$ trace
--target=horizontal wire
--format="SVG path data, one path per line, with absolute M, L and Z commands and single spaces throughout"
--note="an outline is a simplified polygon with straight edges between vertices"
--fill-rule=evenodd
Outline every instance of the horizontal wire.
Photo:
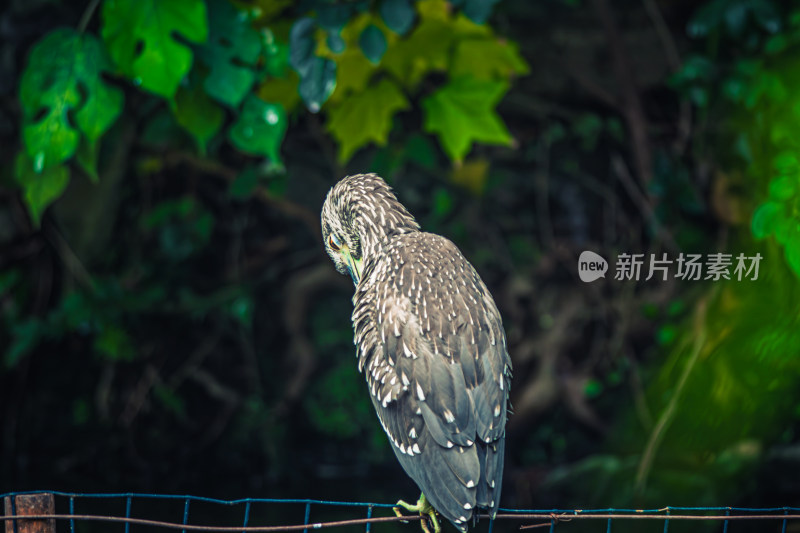
M 93 515 L 47 514 L 13 515 L 0 516 L 0 521 L 18 520 L 22 521 L 41 520 L 62 520 L 93 521 L 130 524 L 191 531 L 240 532 L 263 532 L 294 531 L 308 529 L 315 529 L 356 525 L 364 525 L 368 523 L 393 522 L 422 520 L 422 516 L 399 516 L 377 517 L 293 525 L 275 526 L 210 526 L 186 524 L 138 518 Z
M 30 490 L 0 494 L 0 497 L 8 497 L 21 495 L 46 494 L 62 497 L 88 499 L 114 499 L 125 498 L 175 500 L 186 500 L 232 506 L 248 503 L 310 504 L 317 505 L 345 506 L 354 507 L 366 507 L 370 506 L 382 508 L 393 508 L 397 504 L 391 504 L 367 502 L 353 502 L 307 499 L 244 498 L 240 499 L 226 500 L 200 496 L 173 494 L 135 493 L 80 493 L 46 490 Z
M 41 494 L 53 494 L 54 496 L 85 499 L 113 499 L 118 498 L 189 500 L 231 506 L 249 503 L 305 504 L 333 506 L 354 507 L 395 508 L 396 504 L 368 502 L 351 502 L 327 500 L 301 499 L 244 498 L 240 499 L 226 500 L 200 496 L 173 494 L 135 493 L 130 492 L 122 493 L 80 493 L 46 490 L 32 490 L 0 494 L 0 498 L 22 495 Z M 536 514 L 545 515 L 560 514 L 613 513 L 650 514 L 679 511 L 697 511 L 762 513 L 779 512 L 800 512 L 800 507 L 779 507 L 765 508 L 733 507 L 727 506 L 703 507 L 667 506 L 662 508 L 640 509 L 626 509 L 608 508 L 586 509 L 523 509 L 499 508 L 499 512 L 514 514 Z
M 35 515 L 12 515 L 0 516 L 0 521 L 18 520 L 22 521 L 39 520 L 78 520 L 133 524 L 171 529 L 181 529 L 189 531 L 238 532 L 265 532 L 292 531 L 360 525 L 371 523 L 419 521 L 424 517 L 413 515 L 365 518 L 294 525 L 272 526 L 204 526 L 137 518 L 93 515 L 55 514 L 37 514 Z M 548 520 L 547 523 L 521 526 L 521 529 L 540 527 L 554 522 L 565 522 L 577 519 L 656 520 L 699 520 L 714 521 L 737 520 L 800 520 L 800 514 L 762 514 L 740 515 L 669 515 L 653 513 L 602 513 L 598 514 L 590 513 L 575 514 L 567 513 L 504 513 L 496 515 L 495 520 Z M 481 514 L 478 518 L 489 518 L 489 514 Z

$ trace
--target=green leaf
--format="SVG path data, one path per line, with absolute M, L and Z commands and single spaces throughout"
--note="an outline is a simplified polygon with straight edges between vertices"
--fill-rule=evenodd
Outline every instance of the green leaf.
M 76 128 L 84 134 L 89 143 L 95 143 L 117 118 L 122 109 L 123 97 L 119 90 L 108 86 L 101 78 L 101 71 L 109 70 L 111 65 L 98 40 L 93 35 L 81 35 L 70 29 L 57 29 L 34 46 L 20 83 L 20 102 L 23 112 L 23 135 L 26 151 L 33 160 L 36 171 L 56 165 L 72 157 L 78 147 L 80 135 Z M 74 124 L 69 119 L 73 112 Z
M 286 78 L 271 78 L 259 86 L 256 93 L 262 100 L 281 104 L 286 112 L 288 113 L 294 110 L 300 101 L 299 90 L 298 92 L 299 80 L 297 72 L 291 71 Z
M 289 58 L 291 66 L 303 77 L 308 72 L 311 63 L 315 57 L 314 53 L 316 46 L 314 39 L 314 23 L 313 19 L 305 17 L 296 21 L 291 30 L 290 35 L 290 54 Z
M 37 228 L 40 224 L 42 215 L 45 209 L 63 193 L 69 181 L 69 170 L 63 166 L 51 166 L 38 172 L 34 170 L 33 163 L 24 153 L 18 153 L 15 164 L 15 171 L 17 182 L 24 188 L 24 200 L 28 207 L 33 223 Z
M 800 167 L 797 157 L 794 152 L 786 151 L 778 154 L 773 160 L 773 166 L 778 173 L 783 175 L 790 174 L 796 176 Z
M 775 232 L 778 221 L 783 217 L 783 206 L 775 202 L 766 202 L 757 208 L 753 215 L 751 227 L 753 235 L 757 239 L 762 239 Z
M 723 18 L 727 0 L 713 0 L 703 4 L 692 17 L 687 26 L 687 32 L 690 37 L 701 37 L 708 34 L 710 30 L 720 25 Z
M 350 19 L 353 7 L 345 3 L 337 3 L 325 4 L 321 3 L 316 6 L 317 12 L 317 22 L 319 26 L 327 30 L 341 30 Z
M 336 76 L 337 66 L 335 62 L 329 59 L 325 59 L 320 57 L 314 57 L 305 76 L 301 76 L 299 84 L 299 93 L 306 106 L 313 113 L 317 113 L 333 92 L 336 86 Z
M 339 54 L 343 52 L 346 47 L 346 43 L 342 37 L 340 31 L 333 30 L 328 32 L 326 43 L 327 47 L 335 54 Z
M 213 98 L 233 108 L 237 107 L 252 87 L 255 80 L 255 66 L 261 54 L 262 48 L 261 39 L 257 31 L 252 27 L 248 13 L 236 9 L 228 0 L 210 0 L 208 4 L 209 20 L 209 41 L 197 49 L 198 56 L 211 70 L 204 83 L 207 93 Z
M 380 5 L 379 11 L 382 18 L 387 27 L 399 35 L 405 35 L 414 23 L 415 13 L 409 0 L 383 0 Z
M 369 87 L 359 94 L 353 94 L 339 105 L 329 111 L 329 117 L 328 128 L 340 144 L 339 160 L 343 162 L 347 161 L 357 149 L 371 142 L 381 145 L 386 143 L 391 128 L 393 115 L 399 110 L 408 108 L 408 101 L 396 84 L 384 78 L 377 85 Z
M 498 81 L 482 81 L 471 78 L 457 78 L 423 100 L 422 105 L 425 112 L 425 130 L 432 133 L 437 133 L 441 144 L 450 158 L 460 162 L 468 152 L 474 141 L 508 146 L 513 144 L 513 140 L 500 117 L 496 114 L 494 107 L 507 91 L 508 83 Z
M 283 107 L 279 104 L 267 103 L 253 95 L 249 95 L 244 102 L 243 108 L 236 123 L 230 128 L 229 137 L 234 146 L 244 152 L 255 155 L 266 155 L 274 164 L 281 165 L 279 151 L 287 126 L 286 115 Z
M 450 60 L 450 52 L 454 37 L 453 26 L 446 21 L 438 19 L 422 19 L 419 25 L 405 38 L 393 44 L 387 51 L 382 60 L 382 64 L 387 70 L 408 87 L 414 87 L 431 71 L 446 71 Z
M 786 243 L 784 251 L 785 256 L 790 267 L 796 276 L 800 277 L 800 238 L 795 238 Z M 800 235 L 796 235 L 796 237 L 800 237 Z
M 3 358 L 5 368 L 13 368 L 26 356 L 36 348 L 48 334 L 47 327 L 42 320 L 36 317 L 32 317 L 13 325 L 10 345 L 6 349 Z
M 362 15 L 355 18 L 342 29 L 340 34 L 344 44 L 344 49 L 339 54 L 329 46 L 327 52 L 323 50 L 322 54 L 326 57 L 335 61 L 337 66 L 336 73 L 336 86 L 335 91 L 331 96 L 331 101 L 339 101 L 351 91 L 360 92 L 366 87 L 372 75 L 376 70 L 376 66 L 366 58 L 359 45 L 359 39 L 364 28 L 370 23 L 371 17 Z
M 208 141 L 219 131 L 224 119 L 224 114 L 222 110 L 215 102 L 210 99 L 199 83 L 193 81 L 188 88 L 180 87 L 177 92 L 171 105 L 172 111 L 179 125 L 192 135 L 197 143 L 200 153 L 205 154 Z
M 485 80 L 496 79 L 506 79 L 514 75 L 521 75 L 528 74 L 530 70 L 528 65 L 518 52 L 518 48 L 516 44 L 499 40 L 493 37 L 477 39 L 465 39 L 457 44 L 453 61 L 450 71 L 452 77 L 466 76 L 470 75 L 477 79 Z
M 132 341 L 128 333 L 118 326 L 110 324 L 102 328 L 94 340 L 93 347 L 98 354 L 107 359 L 113 361 L 130 361 L 135 359 L 135 349 Z
M 299 91 L 301 97 L 309 110 L 314 113 L 318 112 L 322 105 L 328 98 L 336 87 L 336 63 L 329 59 L 322 58 L 315 55 L 316 43 L 314 36 L 314 24 L 311 18 L 302 18 L 293 25 L 290 35 L 290 63 L 300 76 Z
M 463 10 L 464 14 L 471 20 L 477 24 L 484 24 L 490 16 L 494 6 L 499 0 L 465 0 Z
M 415 88 L 424 77 L 431 72 L 448 70 L 452 58 L 454 45 L 458 40 L 492 35 L 488 27 L 475 24 L 461 14 L 451 16 L 451 4 L 442 0 L 428 0 L 415 3 L 420 21 L 407 37 L 392 43 L 382 60 L 382 65 L 408 88 Z
M 163 407 L 179 419 L 184 421 L 186 418 L 186 402 L 175 390 L 161 383 L 155 383 L 152 389 L 153 394 L 160 402 Z
M 264 67 L 267 74 L 272 77 L 285 78 L 289 73 L 289 47 L 287 44 L 277 41 L 273 33 L 268 29 L 264 29 L 262 32 L 263 43 Z
M 794 197 L 798 191 L 798 175 L 787 175 L 777 177 L 770 181 L 769 186 L 769 198 L 780 201 L 787 201 Z
M 206 8 L 203 0 L 108 0 L 103 3 L 101 33 L 111 55 L 122 73 L 131 78 L 134 84 L 170 99 L 175 93 L 180 82 L 190 70 L 194 56 L 188 46 L 176 40 L 176 36 L 194 43 L 205 42 L 208 33 Z
M 730 33 L 734 36 L 740 36 L 744 30 L 747 18 L 748 6 L 744 1 L 734 1 L 729 3 L 724 15 L 726 24 Z
M 385 53 L 387 48 L 387 43 L 386 38 L 381 30 L 373 24 L 369 24 L 362 32 L 359 39 L 359 46 L 367 59 L 374 64 L 378 64 Z
M 759 25 L 767 31 L 774 34 L 781 30 L 781 18 L 780 14 L 772 2 L 764 0 L 751 2 L 751 11 Z

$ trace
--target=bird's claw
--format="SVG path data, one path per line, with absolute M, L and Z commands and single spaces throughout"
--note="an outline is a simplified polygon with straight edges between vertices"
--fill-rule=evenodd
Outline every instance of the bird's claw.
M 418 512 L 423 518 L 421 521 L 421 528 L 426 533 L 431 533 L 427 523 L 429 519 L 434 529 L 434 533 L 441 533 L 441 527 L 436 516 L 436 511 L 428 502 L 423 493 L 420 497 L 416 504 L 410 504 L 402 500 L 399 500 L 393 510 L 398 517 L 403 516 L 398 507 L 402 507 L 410 512 Z

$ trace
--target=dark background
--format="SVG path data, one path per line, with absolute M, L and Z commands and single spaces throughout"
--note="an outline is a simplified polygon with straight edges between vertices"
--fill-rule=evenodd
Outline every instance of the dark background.
M 417 489 L 396 464 L 356 368 L 350 319 L 352 283 L 335 272 L 320 243 L 318 213 L 328 189 L 346 173 L 381 172 L 425 230 L 451 238 L 481 273 L 503 314 L 514 370 L 502 506 L 522 508 L 662 507 L 667 505 L 796 506 L 800 495 L 799 313 L 800 235 L 796 163 L 800 20 L 796 5 L 765 0 L 504 1 L 497 4 L 487 24 L 518 47 L 531 72 L 512 79 L 511 89 L 496 108 L 516 142 L 510 148 L 476 144 L 463 164 L 454 164 L 423 129 L 419 100 L 395 118 L 387 146 L 367 146 L 343 164 L 321 117 L 300 106 L 290 113 L 278 171 L 220 142 L 200 156 L 185 133 L 153 124 L 167 105 L 118 78 L 111 81 L 125 91 L 125 110 L 103 141 L 97 185 L 75 170 L 67 190 L 35 225 L 11 170 L 21 142 L 18 86 L 31 46 L 57 25 L 76 26 L 87 6 L 80 2 L 11 2 L 0 15 L 0 155 L 0 315 L 0 492 L 35 489 L 188 493 L 217 497 L 292 497 L 389 502 L 417 497 Z M 615 257 L 624 254 L 728 253 L 763 256 L 757 281 L 614 280 Z M 584 284 L 577 278 L 577 257 L 583 249 L 598 252 L 611 262 L 606 279 Z M 782 214 L 765 229 L 752 214 L 768 201 Z M 248 168 L 259 175 L 257 184 L 235 194 L 230 184 Z M 303 14 L 303 7 L 289 6 L 275 16 L 290 22 Z M 420 141 L 431 156 L 421 162 Z M 87 28 L 97 32 L 97 15 Z

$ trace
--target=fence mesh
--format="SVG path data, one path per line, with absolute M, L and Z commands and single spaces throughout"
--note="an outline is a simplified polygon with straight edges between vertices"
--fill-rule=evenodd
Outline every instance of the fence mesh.
M 78 493 L 51 491 L 29 491 L 2 494 L 5 512 L 1 518 L 6 524 L 5 533 L 21 533 L 18 524 L 33 520 L 46 520 L 66 523 L 70 533 L 80 533 L 79 523 L 106 522 L 103 531 L 131 533 L 132 527 L 154 530 L 179 530 L 183 533 L 201 532 L 262 533 L 277 531 L 304 531 L 325 528 L 345 528 L 349 531 L 374 532 L 378 524 L 421 521 L 420 516 L 408 515 L 399 518 L 393 513 L 394 503 L 351 502 L 305 499 L 248 498 L 224 500 L 199 496 L 138 493 Z M 668 533 L 670 524 L 689 521 L 722 523 L 722 533 L 728 533 L 729 524 L 742 521 L 758 521 L 762 525 L 755 530 L 786 533 L 800 529 L 787 529 L 788 524 L 800 525 L 800 507 L 749 508 L 745 507 L 666 507 L 655 509 L 517 509 L 501 508 L 493 521 L 486 515 L 478 516 L 491 532 L 496 522 L 511 522 L 515 530 L 557 531 L 571 522 L 596 522 L 591 531 L 612 533 L 615 523 L 626 521 L 657 521 L 663 523 L 663 532 Z M 36 494 L 52 495 L 51 509 L 17 509 L 19 498 Z M 104 513 L 97 513 L 91 502 L 101 502 Z M 412 530 L 420 530 L 417 523 Z

